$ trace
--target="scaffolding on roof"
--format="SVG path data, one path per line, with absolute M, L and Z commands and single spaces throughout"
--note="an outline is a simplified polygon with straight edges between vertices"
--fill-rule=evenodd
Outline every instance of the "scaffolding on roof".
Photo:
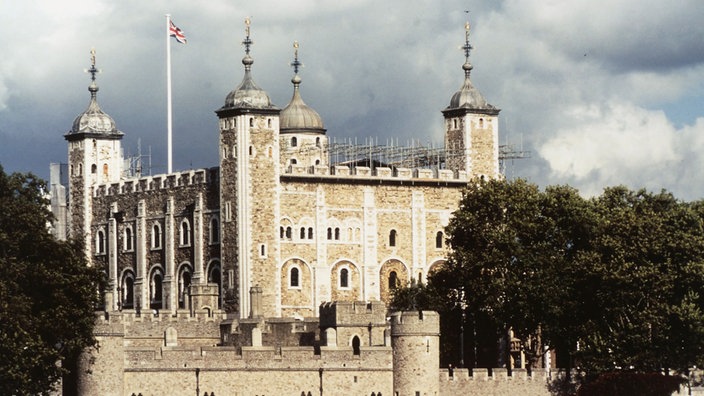
M 334 140 L 329 144 L 327 149 L 331 165 L 337 165 L 379 167 L 402 168 L 423 168 L 446 169 L 447 162 L 453 158 L 464 156 L 464 149 L 458 148 L 443 148 L 435 147 L 431 144 L 424 145 L 418 140 L 411 140 L 408 145 L 402 146 L 392 139 L 384 145 L 378 144 L 378 139 L 367 138 L 363 143 L 358 143 L 356 139 L 345 138 L 340 141 Z M 508 160 L 530 158 L 530 152 L 518 148 L 514 145 L 507 144 L 499 146 L 499 167 L 502 175 L 505 171 L 505 167 Z

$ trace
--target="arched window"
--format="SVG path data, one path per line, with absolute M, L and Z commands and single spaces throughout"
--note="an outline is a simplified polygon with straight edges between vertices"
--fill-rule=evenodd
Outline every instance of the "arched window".
M 397 234 L 396 230 L 392 229 L 389 234 L 389 246 L 391 247 L 395 247 L 396 245 L 396 240 Z
M 250 127 L 254 127 L 254 121 L 253 117 L 250 117 L 249 120 L 249 125 Z
M 360 343 L 361 345 L 360 339 L 358 336 L 354 336 L 352 340 L 352 344 L 353 352 L 354 355 L 360 355 L 361 351 L 360 350 Z
M 190 225 L 187 219 L 184 219 L 181 224 L 180 243 L 183 246 L 189 246 L 191 242 L 190 231 Z
M 280 226 L 280 239 L 284 239 L 285 235 L 285 230 L 283 226 Z
M 124 238 L 123 242 L 124 242 L 123 246 L 125 251 L 132 251 L 133 249 L 133 237 L 132 228 L 128 226 L 128 227 L 125 228 L 124 233 Z
M 314 228 L 310 227 L 308 229 L 308 239 L 313 239 L 313 229 Z
M 334 230 L 334 238 L 335 240 L 339 240 L 340 238 L 340 229 L 336 227 Z
M 297 160 L 294 158 L 293 157 L 290 161 L 291 165 L 295 165 L 297 164 Z
M 436 247 L 437 249 L 441 249 L 443 246 L 443 233 L 442 231 L 438 231 L 436 235 L 435 242 Z
M 306 231 L 305 227 L 301 227 L 299 236 L 301 240 L 305 239 L 306 235 Z
M 152 250 L 153 249 L 160 249 L 161 247 L 161 231 L 159 223 L 155 223 L 152 228 L 151 243 Z
M 120 299 L 120 303 L 123 308 L 128 309 L 132 309 L 134 306 L 134 274 L 130 271 L 126 271 L 123 276 L 122 283 Z
M 296 147 L 298 142 L 297 141 L 297 136 L 296 138 L 295 136 L 291 138 L 291 145 L 292 147 Z
M 217 284 L 218 288 L 218 308 L 220 308 L 221 300 L 221 291 L 222 287 L 221 282 L 221 268 L 219 262 L 215 261 L 210 267 L 208 273 L 208 282 Z
M 96 253 L 99 254 L 104 254 L 105 252 L 105 233 L 103 229 L 99 230 L 98 231 L 96 235 Z
M 91 167 L 91 172 L 92 174 L 96 174 L 97 172 L 97 166 L 96 164 L 92 164 Z
M 162 287 L 163 277 L 162 273 L 160 269 L 155 269 L 152 273 L 150 281 L 150 309 L 162 309 Z
M 249 149 L 249 155 L 252 156 L 254 152 L 254 150 L 253 146 L 250 145 L 248 151 Z
M 184 309 L 188 307 L 188 299 L 190 295 L 190 288 L 192 277 L 192 270 L 190 266 L 184 265 L 181 269 L 179 273 L 178 280 L 178 300 L 179 308 Z
M 286 239 L 291 240 L 292 238 L 292 227 L 288 226 L 287 228 L 286 226 Z
M 210 222 L 210 243 L 212 244 L 216 244 L 220 242 L 220 233 L 219 222 L 217 217 L 213 217 Z
M 339 283 L 339 287 L 342 288 L 348 288 L 349 286 L 349 271 L 347 268 L 343 268 L 340 270 Z
M 272 126 L 272 121 L 270 118 L 267 120 L 267 124 L 268 128 L 271 128 Z
M 479 128 L 483 128 L 484 126 L 484 120 L 485 119 L 481 118 L 479 120 Z
M 290 275 L 289 277 L 290 281 L 289 284 L 291 288 L 295 288 L 300 287 L 299 270 L 297 267 L 292 267 L 290 271 Z
M 389 275 L 388 282 L 388 286 L 389 290 L 393 290 L 397 288 L 398 284 L 398 277 L 396 272 L 395 271 L 391 271 Z
M 327 229 L 327 238 L 328 240 L 332 240 L 332 229 L 333 228 L 329 227 Z
M 316 140 L 316 147 L 321 147 L 321 142 L 320 137 L 317 137 Z
M 108 176 L 108 164 L 106 163 L 104 164 L 103 165 L 103 174 L 104 176 Z

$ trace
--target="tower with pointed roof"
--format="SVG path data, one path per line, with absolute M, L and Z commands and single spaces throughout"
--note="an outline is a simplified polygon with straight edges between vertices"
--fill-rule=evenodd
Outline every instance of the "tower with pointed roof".
M 90 198 L 93 186 L 97 184 L 109 183 L 119 181 L 122 173 L 122 155 L 121 140 L 124 133 L 118 130 L 114 120 L 100 108 L 97 99 L 98 86 L 96 82 L 96 74 L 100 71 L 96 68 L 95 57 L 95 50 L 91 50 L 91 67 L 87 70 L 91 75 L 91 83 L 88 89 L 90 93 L 90 101 L 87 109 L 75 118 L 71 130 L 64 135 L 68 143 L 69 191 L 69 220 L 68 233 L 73 237 L 84 237 L 87 248 L 96 245 L 91 243 L 91 236 L 92 207 Z
M 465 171 L 469 178 L 478 177 L 495 178 L 500 177 L 498 157 L 498 115 L 500 110 L 488 103 L 478 89 L 474 87 L 470 79 L 470 73 L 473 67 L 469 61 L 469 57 L 472 47 L 469 41 L 470 26 L 468 21 L 465 25 L 465 43 L 462 48 L 465 55 L 465 62 L 462 66 L 465 76 L 462 87 L 452 96 L 449 106 L 442 111 L 445 122 L 445 147 L 447 151 L 447 168 L 452 170 L 456 173 Z
M 258 286 L 261 290 L 261 306 L 265 308 L 263 314 L 269 316 L 277 315 L 277 296 L 281 286 L 274 282 L 278 257 L 278 242 L 276 228 L 279 216 L 278 180 L 280 173 L 279 136 L 279 109 L 273 105 L 267 93 L 255 84 L 251 72 L 253 61 L 250 52 L 253 43 L 250 37 L 250 19 L 246 19 L 245 55 L 242 61 L 244 68 L 244 76 L 240 85 L 227 95 L 224 106 L 216 111 L 220 127 L 220 201 L 222 229 L 221 245 L 222 281 L 226 303 L 234 304 L 241 318 L 249 314 L 250 300 L 250 289 Z
M 280 113 L 281 164 L 284 168 L 296 165 L 301 165 L 306 167 L 323 166 L 328 166 L 328 156 L 326 150 L 328 146 L 326 133 L 321 116 L 303 101 L 300 92 L 301 79 L 299 75 L 299 70 L 302 65 L 298 57 L 299 42 L 294 42 L 294 60 L 290 63 L 294 70 L 294 77 L 290 80 L 293 84 L 293 95 L 291 101 Z

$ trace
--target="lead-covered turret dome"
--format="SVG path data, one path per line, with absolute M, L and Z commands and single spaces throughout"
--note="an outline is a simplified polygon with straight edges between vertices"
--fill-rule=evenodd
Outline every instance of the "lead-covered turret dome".
M 295 53 L 294 61 L 290 65 L 294 67 L 295 74 L 291 81 L 294 86 L 294 90 L 292 98 L 288 105 L 280 112 L 280 133 L 316 133 L 325 134 L 325 129 L 322 119 L 318 113 L 304 102 L 300 94 L 300 84 L 302 80 L 298 74 L 299 67 L 302 65 L 298 59 L 298 42 L 294 43 Z
M 93 54 L 92 59 L 92 66 L 88 71 L 91 75 L 92 82 L 89 87 L 91 98 L 87 109 L 75 118 L 71 130 L 66 134 L 66 138 L 81 135 L 81 136 L 88 135 L 98 137 L 119 138 L 124 134 L 117 129 L 115 121 L 109 115 L 102 111 L 97 101 L 97 93 L 99 89 L 94 77 L 98 72 L 95 66 L 95 58 Z
M 476 110 L 491 113 L 498 113 L 499 109 L 488 103 L 478 89 L 474 87 L 470 79 L 470 74 L 473 67 L 469 61 L 469 54 L 472 47 L 469 41 L 469 23 L 465 24 L 466 34 L 466 42 L 462 48 L 465 53 L 465 63 L 461 66 L 465 74 L 465 78 L 462 87 L 452 95 L 449 106 L 444 111 L 457 109 Z
M 250 46 L 254 43 L 250 38 L 250 21 L 248 17 L 245 21 L 246 25 L 246 39 L 242 42 L 245 46 L 245 57 L 241 60 L 245 68 L 245 73 L 242 81 L 239 86 L 229 93 L 226 98 L 225 103 L 221 110 L 233 108 L 270 109 L 274 109 L 268 94 L 253 81 L 251 73 L 251 67 L 254 61 L 250 55 Z

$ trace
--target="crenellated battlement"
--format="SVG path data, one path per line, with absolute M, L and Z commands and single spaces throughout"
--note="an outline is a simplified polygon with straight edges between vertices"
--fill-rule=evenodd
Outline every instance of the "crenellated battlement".
M 296 177 L 315 177 L 331 181 L 338 181 L 342 179 L 385 181 L 438 181 L 443 182 L 447 181 L 462 182 L 467 182 L 469 179 L 466 171 L 462 171 L 456 172 L 450 169 L 426 168 L 406 168 L 372 167 L 338 165 L 329 167 L 325 166 L 316 166 L 290 165 L 284 169 L 283 176 Z
M 525 369 L 513 369 L 510 376 L 506 368 L 492 368 L 456 369 L 440 369 L 439 381 L 440 395 L 472 394 L 492 396 L 518 394 L 532 396 L 548 396 L 552 394 L 549 389 L 550 373 L 547 369 L 532 369 L 530 373 Z
M 177 322 L 184 321 L 188 322 L 199 321 L 206 322 L 221 321 L 227 319 L 227 314 L 223 311 L 197 310 L 190 311 L 188 310 L 178 310 L 173 315 L 170 311 L 142 310 L 140 314 L 135 310 L 125 309 L 125 310 L 114 312 L 96 312 L 96 318 L 99 323 L 132 323 L 155 322 Z
M 366 326 L 371 325 L 375 327 L 381 326 L 385 326 L 386 307 L 384 303 L 379 301 L 373 301 L 369 302 L 357 301 L 353 302 L 347 301 L 339 301 L 335 302 L 327 302 L 322 304 L 319 309 L 320 317 L 320 328 L 344 326 Z
M 102 184 L 94 187 L 93 192 L 93 197 L 116 196 L 151 191 L 170 191 L 182 187 L 205 185 L 219 182 L 219 167 L 211 167 L 213 168 L 199 169 L 173 173 L 169 174 L 162 174 L 138 178 L 126 179 L 122 180 L 118 183 Z
M 401 312 L 395 312 L 391 317 L 391 332 L 392 336 L 409 335 L 439 335 L 439 313 L 432 311 L 403 311 Z

